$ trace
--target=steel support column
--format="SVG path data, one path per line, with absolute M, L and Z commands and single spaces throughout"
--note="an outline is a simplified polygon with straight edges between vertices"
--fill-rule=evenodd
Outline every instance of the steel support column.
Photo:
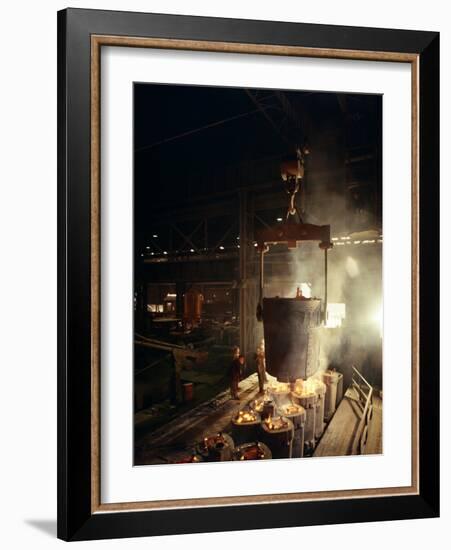
M 240 278 L 239 291 L 240 342 L 240 346 L 241 352 L 245 355 L 248 362 L 252 362 L 252 357 L 256 350 L 258 334 L 257 333 L 256 309 L 257 301 L 257 284 L 255 270 L 255 252 L 253 244 L 253 216 L 252 197 L 246 189 L 241 189 L 239 193 L 239 223 L 240 235 L 239 274 Z

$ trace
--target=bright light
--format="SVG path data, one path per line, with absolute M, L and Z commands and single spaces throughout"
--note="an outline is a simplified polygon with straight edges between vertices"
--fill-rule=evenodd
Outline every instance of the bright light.
M 195 250 L 191 248 L 190 251 L 191 252 L 193 253 Z
M 146 249 L 149 250 L 150 250 L 150 246 L 146 246 Z
M 383 335 L 383 309 L 382 304 L 375 312 L 373 315 L 373 320 L 379 327 L 379 331 L 381 339 Z
M 359 267 L 357 263 L 353 258 L 349 256 L 346 260 L 346 262 L 345 266 L 347 274 L 352 278 L 354 278 L 358 276 L 360 272 Z
M 224 246 L 220 245 L 222 246 L 219 246 L 220 251 L 221 250 L 224 250 Z
M 311 284 L 309 283 L 304 282 L 300 284 L 300 289 L 302 293 L 303 297 L 307 298 L 311 298 Z
M 282 222 L 283 220 L 283 218 L 279 217 L 277 218 L 277 222 Z
M 158 238 L 158 235 L 157 234 L 153 234 L 152 237 L 154 238 Z
M 167 251 L 163 251 L 163 254 L 166 255 L 169 253 Z
M 343 320 L 346 316 L 346 307 L 344 303 L 328 303 L 327 306 L 326 318 L 326 322 L 325 326 L 328 328 L 337 328 L 341 326 Z

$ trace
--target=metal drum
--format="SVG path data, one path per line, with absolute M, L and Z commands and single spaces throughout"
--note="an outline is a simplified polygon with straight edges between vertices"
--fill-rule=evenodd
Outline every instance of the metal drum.
M 270 449 L 272 454 L 272 458 L 292 458 L 292 446 L 294 434 L 294 427 L 292 422 L 288 418 L 280 416 L 281 417 L 272 417 L 262 422 L 261 423 L 261 435 L 260 440 L 264 442 Z
M 313 391 L 317 396 L 316 408 L 315 417 L 315 439 L 318 440 L 321 436 L 324 430 L 325 399 L 326 391 L 327 391 L 326 386 L 321 380 L 315 377 L 310 379 L 306 381 L 305 386 L 309 391 Z
M 321 301 L 317 299 L 287 298 L 263 298 L 263 317 L 265 348 L 266 368 L 268 373 L 275 377 L 281 382 L 292 382 L 300 378 L 305 380 L 316 372 L 319 366 L 319 336 L 321 317 Z
M 302 406 L 294 404 L 289 404 L 281 407 L 281 414 L 292 421 L 294 428 L 294 434 L 292 446 L 292 458 L 298 458 L 303 457 L 304 445 L 304 429 L 306 418 L 306 411 Z
M 244 409 L 239 411 L 237 415 L 232 420 L 232 437 L 236 445 L 259 440 L 258 436 L 260 432 L 259 428 L 261 423 L 261 417 L 256 411 L 249 409 Z
M 264 419 L 275 415 L 276 410 L 276 406 L 274 402 L 269 395 L 270 394 L 266 394 L 261 397 L 257 397 L 255 400 L 251 401 L 249 405 L 252 410 L 260 414 L 260 418 Z
M 202 456 L 205 461 L 213 462 L 222 461 L 227 461 L 232 460 L 233 452 L 235 447 L 233 439 L 228 434 L 218 433 L 217 435 L 206 437 L 195 447 L 198 455 Z
M 270 449 L 264 443 L 260 442 L 252 442 L 243 444 L 235 448 L 233 459 L 237 461 L 250 460 L 254 460 L 271 459 L 272 455 Z
M 324 415 L 325 421 L 328 422 L 332 417 L 335 412 L 337 403 L 337 391 L 340 380 L 342 380 L 342 375 L 335 371 L 330 370 L 326 370 L 322 375 L 322 379 L 326 386 L 325 406 Z
M 313 449 L 315 444 L 315 428 L 316 414 L 318 398 L 317 394 L 313 391 L 298 387 L 292 393 L 292 399 L 294 403 L 302 406 L 305 410 L 306 414 L 306 418 L 304 430 L 304 444 L 311 449 Z
M 278 408 L 290 403 L 291 399 L 290 395 L 291 391 L 290 384 L 283 382 L 273 382 L 269 385 L 267 390 L 273 401 Z

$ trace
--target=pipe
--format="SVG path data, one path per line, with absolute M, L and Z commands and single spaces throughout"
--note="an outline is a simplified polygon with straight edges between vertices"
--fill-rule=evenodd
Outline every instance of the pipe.
M 324 308 L 323 319 L 326 324 L 327 321 L 327 314 L 328 292 L 328 258 L 327 254 L 328 250 L 326 247 L 324 250 L 325 272 L 325 287 L 324 304 Z

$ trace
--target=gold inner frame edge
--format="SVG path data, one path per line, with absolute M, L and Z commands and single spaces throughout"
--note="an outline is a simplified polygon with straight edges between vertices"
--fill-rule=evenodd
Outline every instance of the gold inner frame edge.
M 346 498 L 384 497 L 419 494 L 419 338 L 419 113 L 419 55 L 410 53 L 351 50 L 258 44 L 134 37 L 107 35 L 91 35 L 91 165 L 90 169 L 91 181 L 91 513 L 101 513 L 140 510 L 155 510 L 217 506 L 263 504 L 289 502 L 306 502 L 316 500 L 336 500 Z M 412 106 L 411 120 L 412 130 L 411 141 L 412 185 L 411 196 L 412 218 L 412 356 L 412 478 L 410 486 L 366 489 L 220 497 L 135 502 L 101 503 L 100 472 L 100 197 L 101 193 L 100 158 L 100 84 L 101 78 L 100 55 L 102 46 L 128 47 L 269 55 L 411 63 L 411 92 Z

